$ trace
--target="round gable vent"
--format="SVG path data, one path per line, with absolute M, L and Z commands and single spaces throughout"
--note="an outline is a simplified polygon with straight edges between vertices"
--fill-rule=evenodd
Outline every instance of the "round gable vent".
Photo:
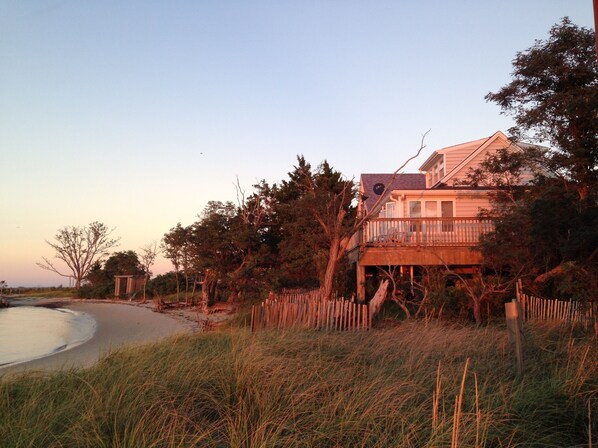
M 384 192 L 385 188 L 384 184 L 380 183 L 376 183 L 373 187 L 373 190 L 375 194 L 380 195 Z

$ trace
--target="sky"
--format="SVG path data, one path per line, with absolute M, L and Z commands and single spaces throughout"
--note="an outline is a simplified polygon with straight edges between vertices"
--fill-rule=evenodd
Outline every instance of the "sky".
M 116 250 L 136 250 L 157 240 L 178 223 L 191 225 L 210 200 L 236 201 L 235 179 L 248 191 L 262 178 L 271 183 L 285 179 L 300 153 L 315 166 L 326 159 L 348 178 L 359 178 L 360 173 L 392 172 L 418 150 L 423 133 L 429 130 L 422 155 L 407 168 L 414 173 L 433 150 L 506 131 L 514 123 L 483 98 L 509 82 L 514 55 L 547 37 L 549 28 L 566 15 L 577 25 L 593 28 L 592 0 L 406 1 L 296 0 L 245 1 L 69 0 L 0 0 L 0 278 L 10 286 L 69 286 L 69 280 L 35 266 L 44 257 L 53 258 L 53 251 L 46 243 L 64 226 L 84 226 L 95 220 L 105 223 L 121 241 Z M 160 257 L 153 270 L 156 275 L 172 269 L 168 261 Z

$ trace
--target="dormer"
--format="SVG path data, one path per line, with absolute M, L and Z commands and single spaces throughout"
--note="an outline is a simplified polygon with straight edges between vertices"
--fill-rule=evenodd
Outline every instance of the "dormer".
M 444 155 L 439 151 L 435 151 L 428 159 L 420 168 L 420 172 L 425 173 L 426 184 L 426 188 L 431 188 L 435 185 L 438 184 L 445 175 L 445 159 Z

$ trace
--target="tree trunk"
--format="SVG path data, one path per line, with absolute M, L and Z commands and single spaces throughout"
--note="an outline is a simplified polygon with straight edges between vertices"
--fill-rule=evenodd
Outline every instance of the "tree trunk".
M 185 306 L 189 305 L 188 304 L 188 273 L 186 269 L 185 269 L 184 273 L 185 281 Z
M 141 303 L 145 304 L 146 302 L 146 289 L 148 281 L 148 277 L 147 274 L 144 278 L 143 291 L 143 299 Z
M 214 272 L 208 268 L 205 273 L 204 278 L 203 285 L 202 283 L 201 301 L 199 305 L 200 309 L 203 313 L 207 314 L 210 301 L 210 296 L 214 285 L 216 280 Z
M 325 273 L 324 280 L 323 284 L 321 285 L 322 291 L 322 296 L 324 300 L 330 300 L 332 296 L 334 279 L 335 276 L 339 258 L 339 241 L 335 239 L 331 243 L 329 251 L 329 256 Z
M 390 282 L 386 279 L 381 282 L 381 283 L 377 291 L 374 296 L 370 302 L 370 311 L 372 318 L 375 318 L 380 311 L 385 300 L 387 296 L 387 292 L 389 283 Z
M 480 326 L 482 323 L 481 307 L 481 303 L 478 299 L 473 299 L 473 311 L 475 320 L 477 325 Z
M 176 298 L 177 304 L 178 306 L 179 300 L 180 287 L 179 284 L 179 274 L 178 270 L 175 270 L 176 291 Z

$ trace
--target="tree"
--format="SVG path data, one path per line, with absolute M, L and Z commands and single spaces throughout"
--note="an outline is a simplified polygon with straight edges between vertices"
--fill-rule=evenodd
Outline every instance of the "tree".
M 595 55 L 595 36 L 592 30 L 574 25 L 567 17 L 552 27 L 547 40 L 539 40 L 530 48 L 517 54 L 513 62 L 513 80 L 497 92 L 487 94 L 486 100 L 497 103 L 502 109 L 502 113 L 513 116 L 517 125 L 508 131 L 515 140 L 525 138 L 538 142 L 548 142 L 554 149 L 544 160 L 551 173 L 573 184 L 582 201 L 595 199 L 598 170 L 598 118 L 596 114 L 598 107 L 598 65 Z
M 188 229 L 183 227 L 179 222 L 175 227 L 171 228 L 169 232 L 165 234 L 162 240 L 161 248 L 166 258 L 170 259 L 173 265 L 176 279 L 176 292 L 177 302 L 179 301 L 180 287 L 179 277 L 181 265 L 184 264 L 186 252 L 185 248 L 188 243 Z M 185 275 L 187 275 L 187 270 L 185 270 Z
M 424 141 L 428 131 L 422 137 L 420 146 L 416 154 L 407 159 L 394 173 L 391 180 L 372 209 L 357 217 L 353 203 L 356 198 L 357 191 L 353 180 L 344 179 L 341 173 L 334 170 L 325 160 L 314 173 L 310 166 L 302 156 L 298 157 L 298 165 L 293 173 L 289 173 L 291 181 L 283 186 L 291 192 L 291 206 L 287 208 L 287 213 L 299 212 L 300 217 L 306 216 L 299 211 L 306 209 L 310 212 L 312 219 L 320 229 L 320 237 L 323 241 L 316 241 L 314 245 L 316 249 L 316 254 L 322 254 L 315 259 L 320 263 L 320 285 L 323 297 L 327 300 L 332 296 L 334 279 L 340 262 L 346 255 L 350 240 L 377 211 L 376 206 L 387 197 L 386 193 L 395 177 L 400 175 L 401 170 L 412 160 L 418 157 L 421 152 L 425 147 Z M 311 235 L 305 232 L 299 235 L 303 243 L 319 233 L 314 231 Z M 287 238 L 287 232 L 283 232 L 284 237 Z
M 146 303 L 146 291 L 148 282 L 152 275 L 151 268 L 153 265 L 158 254 L 157 242 L 154 242 L 146 245 L 141 248 L 141 257 L 140 264 L 145 274 L 143 290 L 143 298 L 142 303 Z
M 86 276 L 93 264 L 107 254 L 109 250 L 118 244 L 119 238 L 109 238 L 113 231 L 100 222 L 93 222 L 86 226 L 81 227 L 73 226 L 67 226 L 58 230 L 53 242 L 47 241 L 45 242 L 55 250 L 55 257 L 66 265 L 66 271 L 58 267 L 51 261 L 44 257 L 42 262 L 37 263 L 38 266 L 64 277 L 75 279 L 75 288 L 79 290 L 82 281 Z
M 288 180 L 282 180 L 280 184 L 273 186 L 272 193 L 274 200 L 274 224 L 278 231 L 280 239 L 278 244 L 280 260 L 280 283 L 287 287 L 306 287 L 323 285 L 328 249 L 327 238 L 319 224 L 315 218 L 312 210 L 319 200 L 324 200 L 323 196 L 317 197 L 317 193 L 309 194 L 309 190 L 313 183 L 315 175 L 312 171 L 311 165 L 302 157 L 297 157 L 298 162 L 293 171 L 288 173 Z
M 137 253 L 131 250 L 126 251 L 122 251 L 114 253 L 108 258 L 104 264 L 104 270 L 108 278 L 112 281 L 116 275 L 144 275 L 144 270 L 140 263 Z
M 344 179 L 341 173 L 334 170 L 325 160 L 313 174 L 310 165 L 304 161 L 304 157 L 300 157 L 296 168 L 300 176 L 300 181 L 305 192 L 301 200 L 311 213 L 326 238 L 328 253 L 326 259 L 325 268 L 321 282 L 322 295 L 326 300 L 332 297 L 334 280 L 339 263 L 346 254 L 348 244 L 354 231 L 355 208 L 352 203 L 356 196 L 355 183 L 351 180 Z
M 103 269 L 101 261 L 97 260 L 92 266 L 85 277 L 85 279 L 91 288 L 96 288 L 111 282 L 111 280 L 108 276 L 105 270 Z
M 524 157 L 543 168 L 536 176 L 532 186 L 513 191 L 511 196 L 496 194 L 493 198 L 493 210 L 487 213 L 496 220 L 495 230 L 483 239 L 481 248 L 486 260 L 492 260 L 495 265 L 507 266 L 514 272 L 524 271 L 535 278 L 535 286 L 551 292 L 558 291 L 564 297 L 592 300 L 592 285 L 597 285 L 598 231 L 598 115 L 598 66 L 594 51 L 594 31 L 575 26 L 567 17 L 561 23 L 551 27 L 548 40 L 539 40 L 530 48 L 517 54 L 513 62 L 513 80 L 497 92 L 487 94 L 486 99 L 500 105 L 503 113 L 514 117 L 516 126 L 509 131 L 515 141 L 525 138 L 535 142 L 546 142 L 553 146 L 551 150 L 538 152 L 534 146 L 525 145 Z M 488 174 L 516 168 L 505 163 L 501 166 L 488 161 L 484 169 Z M 576 288 L 570 278 L 583 279 L 588 288 Z M 503 187 L 498 192 L 510 190 Z
M 226 280 L 242 265 L 242 249 L 238 243 L 239 234 L 242 230 L 240 226 L 240 220 L 236 208 L 232 202 L 209 201 L 196 223 L 190 226 L 189 235 L 190 240 L 189 251 L 193 268 L 197 272 L 201 272 L 203 276 L 202 296 L 204 300 L 214 300 L 215 287 L 219 281 L 222 287 L 230 287 L 232 291 L 235 287 Z

